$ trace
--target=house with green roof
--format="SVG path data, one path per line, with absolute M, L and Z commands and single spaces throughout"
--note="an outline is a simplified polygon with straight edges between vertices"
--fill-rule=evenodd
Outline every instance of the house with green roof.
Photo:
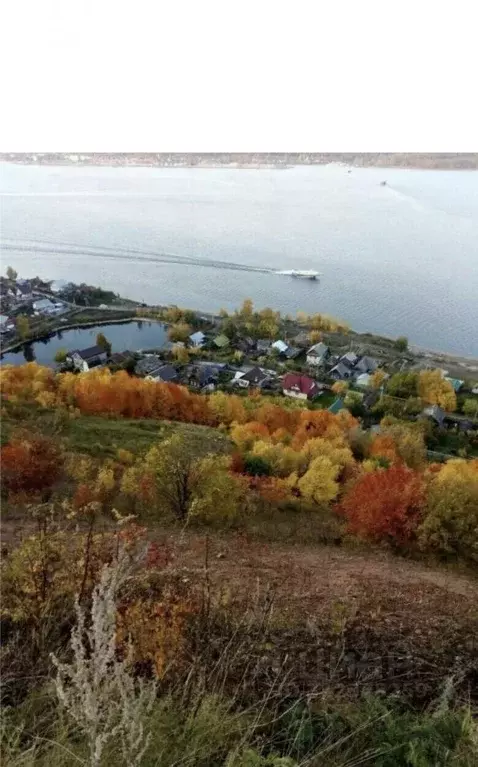
M 462 380 L 446 376 L 445 379 L 446 380 L 451 384 L 455 392 L 456 393 L 460 390 L 464 383 L 464 381 Z
M 345 409 L 345 405 L 343 399 L 339 397 L 332 404 L 328 409 L 328 411 L 334 414 L 337 414 L 340 410 Z
M 225 348 L 229 346 L 230 342 L 229 338 L 224 334 L 220 334 L 220 335 L 213 339 L 213 343 L 219 348 L 221 349 Z

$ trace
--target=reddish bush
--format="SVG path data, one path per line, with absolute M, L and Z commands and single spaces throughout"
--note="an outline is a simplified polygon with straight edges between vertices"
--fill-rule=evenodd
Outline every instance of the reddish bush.
M 344 497 L 338 509 L 347 519 L 350 531 L 362 537 L 378 540 L 390 539 L 401 545 L 412 538 L 419 522 L 424 503 L 424 488 L 422 475 L 402 465 L 397 464 L 385 470 L 381 469 L 362 475 Z

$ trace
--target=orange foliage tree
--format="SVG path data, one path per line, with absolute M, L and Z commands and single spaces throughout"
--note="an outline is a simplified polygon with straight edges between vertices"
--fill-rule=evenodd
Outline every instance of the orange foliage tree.
M 337 509 L 347 518 L 350 531 L 362 537 L 377 540 L 388 539 L 399 544 L 403 544 L 412 538 L 419 523 L 424 505 L 424 489 L 422 475 L 400 464 L 396 464 L 387 469 L 379 469 L 362 475 L 346 494 Z

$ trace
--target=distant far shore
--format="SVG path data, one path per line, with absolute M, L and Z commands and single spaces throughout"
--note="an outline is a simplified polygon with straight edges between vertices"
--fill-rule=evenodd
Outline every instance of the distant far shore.
M 352 167 L 405 168 L 447 170 L 478 170 L 478 153 L 39 153 L 0 153 L 0 161 L 20 164 L 131 167 L 161 167 L 267 169 L 283 169 L 297 165 L 323 165 L 337 163 Z

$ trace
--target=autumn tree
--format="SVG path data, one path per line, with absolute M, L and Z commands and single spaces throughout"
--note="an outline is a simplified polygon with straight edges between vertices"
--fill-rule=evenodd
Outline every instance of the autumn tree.
M 396 349 L 400 352 L 404 352 L 407 351 L 408 347 L 408 341 L 407 337 L 404 336 L 400 336 L 395 340 L 394 345 Z
M 173 356 L 178 363 L 183 364 L 187 364 L 189 361 L 189 353 L 187 347 L 177 344 L 173 346 L 171 351 Z
M 379 469 L 362 474 L 352 487 L 348 491 L 338 508 L 348 521 L 349 529 L 361 537 L 377 540 L 387 540 L 392 543 L 403 544 L 410 540 L 414 535 L 420 520 L 424 504 L 423 483 L 422 477 L 417 472 L 402 465 L 398 464 L 386 469 Z
M 197 498 L 205 478 L 197 455 L 184 439 L 176 434 L 169 439 L 150 449 L 144 458 L 144 469 L 153 471 L 156 482 L 158 497 L 165 510 L 170 511 L 178 520 L 186 520 Z
M 254 421 L 243 424 L 232 425 L 231 433 L 231 437 L 238 447 L 245 451 L 250 450 L 254 442 L 261 440 L 268 439 L 269 433 L 267 426 Z
M 55 362 L 61 364 L 65 362 L 68 354 L 67 350 L 63 348 L 61 348 L 57 350 L 57 351 L 54 358 Z
M 307 337 L 310 344 L 314 345 L 322 341 L 323 337 L 322 333 L 318 330 L 310 330 Z
M 424 464 L 426 460 L 426 449 L 423 426 L 419 423 L 411 423 L 400 421 L 390 417 L 386 417 L 381 422 L 381 430 L 379 437 L 390 439 L 393 443 L 395 453 L 398 458 L 412 468 L 418 468 Z
M 464 400 L 463 407 L 463 413 L 470 418 L 474 419 L 478 419 L 478 398 L 469 398 Z
M 309 320 L 309 315 L 305 312 L 301 310 L 299 310 L 296 315 L 296 319 L 298 324 L 304 326 L 308 324 Z
M 6 273 L 8 279 L 12 281 L 16 281 L 18 275 L 17 271 L 10 266 L 7 266 Z
M 333 438 L 316 437 L 309 440 L 305 443 L 300 453 L 308 466 L 316 457 L 326 457 L 334 466 L 338 466 L 341 472 L 347 466 L 352 466 L 354 462 L 353 452 L 343 436 Z
M 16 328 L 18 336 L 22 340 L 26 339 L 30 331 L 30 323 L 28 317 L 25 315 L 19 315 L 16 319 Z
M 386 374 L 382 369 L 377 369 L 371 376 L 370 383 L 373 389 L 380 389 L 386 378 Z
M 170 341 L 175 342 L 187 342 L 192 332 L 192 329 L 190 325 L 184 322 L 180 321 L 173 324 L 169 327 L 168 332 L 168 337 Z
M 96 337 L 96 345 L 99 346 L 106 351 L 109 356 L 111 353 L 112 347 L 111 343 L 102 332 L 99 332 Z
M 345 395 L 344 402 L 345 405 L 350 411 L 353 415 L 358 416 L 362 415 L 364 411 L 362 403 L 363 401 L 363 394 L 359 392 L 351 390 L 348 390 Z
M 419 541 L 422 547 L 442 555 L 465 559 L 478 565 L 478 460 L 467 461 L 460 459 L 447 461 L 437 472 L 432 473 L 428 483 L 425 515 L 418 532 Z
M 348 383 L 345 381 L 336 381 L 332 386 L 332 392 L 338 396 L 343 396 L 348 390 Z
M 223 521 L 232 520 L 238 513 L 242 507 L 246 505 L 248 492 L 246 481 L 230 473 L 231 458 L 227 456 L 208 455 L 196 463 L 196 482 L 194 490 L 194 497 L 189 511 L 190 515 L 199 518 L 204 521 L 219 519 Z
M 318 504 L 329 502 L 336 498 L 339 490 L 339 484 L 337 480 L 340 470 L 340 466 L 332 462 L 327 456 L 320 455 L 312 461 L 307 471 L 298 481 L 298 487 L 303 497 Z
M 244 320 L 248 320 L 252 318 L 254 310 L 252 300 L 248 298 L 244 300 L 239 311 L 239 316 Z
M 52 439 L 39 435 L 33 435 L 25 438 L 15 437 L 0 449 L 0 459 L 2 470 L 2 487 L 7 494 L 25 494 L 29 496 L 39 494 L 44 502 L 48 500 L 55 484 L 61 476 L 63 465 L 63 460 L 60 449 Z
M 244 423 L 246 419 L 246 414 L 243 401 L 239 396 L 232 394 L 229 395 L 221 391 L 215 391 L 208 399 L 209 407 L 217 423 L 229 424 L 233 423 L 238 424 Z
M 272 468 L 269 462 L 264 455 L 260 455 L 253 453 L 245 454 L 243 461 L 244 467 L 244 472 L 254 477 L 270 476 L 272 473 Z
M 457 406 L 456 395 L 451 383 L 445 379 L 439 370 L 424 370 L 419 374 L 418 390 L 419 395 L 424 402 L 430 405 L 437 405 L 447 411 L 453 412 Z
M 402 372 L 392 375 L 388 380 L 386 386 L 386 390 L 389 395 L 394 397 L 405 398 L 414 397 L 418 396 L 418 382 L 419 378 L 418 373 L 412 372 Z

